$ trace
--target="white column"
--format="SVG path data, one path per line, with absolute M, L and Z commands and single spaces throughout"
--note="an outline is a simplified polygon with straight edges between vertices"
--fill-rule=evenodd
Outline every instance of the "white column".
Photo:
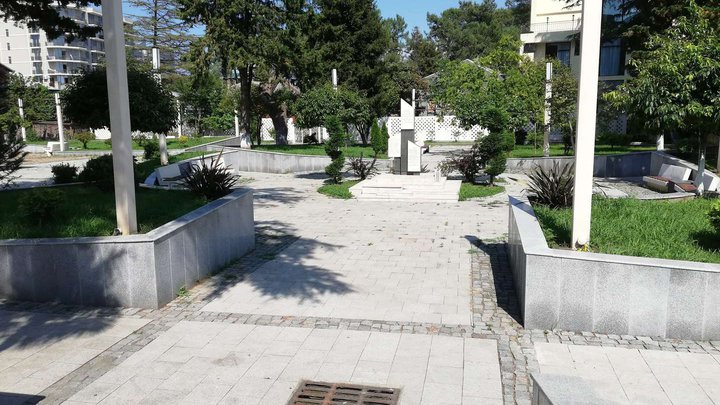
M 181 104 L 179 99 L 176 99 L 177 109 L 177 130 L 178 138 L 182 136 L 183 136 L 182 129 L 182 121 Z
M 585 247 L 590 241 L 591 216 L 595 137 L 597 113 L 598 80 L 602 13 L 602 1 L 583 1 L 583 9 L 581 39 L 581 47 L 582 51 L 580 67 L 579 89 L 577 115 L 577 138 L 576 143 L 574 197 L 573 204 L 573 219 L 572 248 Z
M 167 144 L 166 134 L 165 133 L 162 133 L 158 134 L 158 139 L 160 154 L 160 162 L 162 166 L 165 166 L 169 164 L 169 158 Z
M 19 115 L 21 119 L 23 122 L 21 125 L 21 132 L 22 140 L 27 142 L 27 138 L 26 129 L 24 125 L 24 111 L 23 100 L 20 98 L 18 98 Z
M 58 131 L 58 139 L 60 143 L 60 151 L 64 152 L 66 148 L 64 133 L 64 127 L 62 111 L 62 107 L 60 102 L 59 93 L 56 92 L 54 95 L 56 107 L 56 111 Z
M 550 156 L 550 134 L 551 112 L 552 87 L 553 69 L 553 64 L 549 62 L 546 65 L 545 99 L 544 122 L 543 156 L 548 157 Z
M 166 134 L 161 132 L 158 136 L 158 140 L 160 156 L 160 162 L 162 166 L 168 165 L 169 161 L 167 145 Z M 159 48 L 152 48 L 152 65 L 154 72 L 154 76 L 159 85 L 162 83 L 162 79 L 161 75 L 159 71 L 160 67 L 160 52 Z
M 656 150 L 659 151 L 663 151 L 665 150 L 664 139 L 664 134 L 659 134 L 656 139 Z
M 720 136 L 718 136 L 718 157 L 716 163 L 716 171 L 719 175 L 720 173 Z
M 412 89 L 411 104 L 414 109 L 416 106 L 416 90 L 414 89 Z
M 102 0 L 104 41 L 106 50 L 108 95 L 109 101 L 111 132 L 113 140 L 112 145 L 115 190 L 116 212 L 118 227 L 123 235 L 136 234 L 138 229 L 137 222 L 131 134 L 129 101 L 125 47 L 122 5 L 122 0 Z
M 239 121 L 238 112 L 236 109 L 234 112 L 234 121 L 235 137 L 240 137 L 240 128 Z
M 332 85 L 335 90 L 337 90 L 338 86 L 338 80 L 337 69 L 332 69 L 331 75 Z

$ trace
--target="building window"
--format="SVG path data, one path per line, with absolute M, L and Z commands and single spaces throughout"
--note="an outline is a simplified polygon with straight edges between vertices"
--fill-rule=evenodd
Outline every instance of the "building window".
M 9 29 L 7 29 L 5 30 L 6 36 L 7 37 L 9 37 Z
M 600 52 L 600 68 L 599 72 L 600 76 L 615 76 L 624 75 L 625 67 L 625 51 L 622 46 L 621 40 L 617 39 L 618 40 L 609 41 L 602 44 Z
M 7 43 L 7 50 L 10 51 L 11 50 L 11 46 L 10 43 Z
M 535 53 L 536 49 L 536 44 L 534 43 L 528 43 L 523 45 L 523 53 Z
M 558 60 L 566 66 L 570 66 L 570 42 L 563 42 L 561 43 L 550 43 L 546 44 L 546 52 L 545 54 L 547 58 L 553 58 Z
M 12 59 L 9 55 L 8 58 L 8 64 L 12 64 Z

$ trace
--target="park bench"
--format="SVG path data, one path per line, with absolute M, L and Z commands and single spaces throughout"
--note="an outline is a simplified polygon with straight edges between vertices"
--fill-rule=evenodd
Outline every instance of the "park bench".
M 662 164 L 659 174 L 656 176 L 643 176 L 643 182 L 644 186 L 652 190 L 663 193 L 680 192 L 695 192 L 696 188 L 689 179 L 692 172 L 693 171 L 689 168 L 665 164 Z
M 61 142 L 56 142 L 52 141 L 54 142 L 48 142 L 46 147 L 45 148 L 45 153 L 49 156 L 51 156 L 54 152 L 58 152 L 61 151 Z M 65 142 L 65 148 L 63 149 L 67 150 L 67 142 Z

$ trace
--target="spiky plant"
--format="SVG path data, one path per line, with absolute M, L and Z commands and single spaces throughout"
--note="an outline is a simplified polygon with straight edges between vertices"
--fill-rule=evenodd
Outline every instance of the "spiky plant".
M 211 160 L 209 165 L 205 162 L 204 155 L 201 159 L 201 163 L 193 165 L 189 174 L 183 180 L 184 185 L 192 192 L 196 194 L 204 197 L 209 201 L 214 201 L 230 193 L 238 179 L 228 168 L 221 165 L 221 154 Z
M 529 191 L 535 195 L 535 202 L 552 207 L 567 207 L 572 205 L 574 189 L 574 165 L 570 164 L 561 166 L 558 162 L 554 162 L 552 168 L 548 170 L 538 167 L 530 174 Z

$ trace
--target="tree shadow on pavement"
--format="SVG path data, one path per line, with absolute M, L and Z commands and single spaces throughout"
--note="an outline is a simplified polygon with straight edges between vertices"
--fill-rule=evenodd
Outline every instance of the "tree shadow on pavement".
M 235 285 L 242 283 L 249 284 L 256 291 L 263 296 L 274 298 L 295 298 L 302 302 L 319 302 L 319 297 L 329 293 L 340 295 L 350 293 L 354 291 L 351 285 L 341 279 L 343 274 L 309 263 L 321 253 L 334 251 L 343 246 L 321 242 L 315 239 L 305 238 L 297 234 L 297 229 L 290 225 L 280 221 L 256 221 L 256 249 L 211 279 L 212 289 L 206 300 L 216 298 Z

